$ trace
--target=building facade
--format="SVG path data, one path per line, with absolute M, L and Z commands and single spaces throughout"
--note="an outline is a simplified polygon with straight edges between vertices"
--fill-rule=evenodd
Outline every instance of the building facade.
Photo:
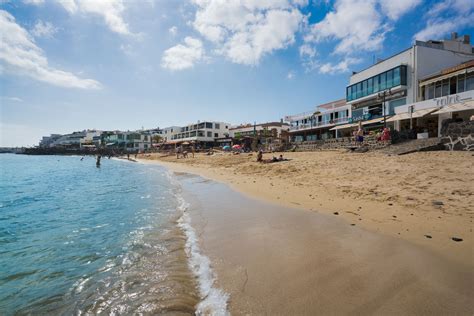
M 202 122 L 198 121 L 198 122 L 194 124 L 190 124 L 179 128 L 179 130 L 174 133 L 168 143 L 175 144 L 187 142 L 212 143 L 218 138 L 229 137 L 229 132 L 230 124 L 224 122 L 220 122 L 206 121 Z
M 443 69 L 420 80 L 418 84 L 419 96 L 418 102 L 409 103 L 395 108 L 395 115 L 388 120 L 394 123 L 395 129 L 401 132 L 409 130 L 413 130 L 419 138 L 426 137 L 440 137 L 444 122 L 459 121 L 469 121 L 474 112 L 474 55 L 472 60 L 455 66 Z
M 346 103 L 345 99 L 342 99 L 317 106 L 314 111 L 307 112 L 295 115 L 290 115 L 285 117 L 285 121 L 289 122 L 290 128 L 289 126 L 290 142 L 296 142 L 322 140 L 338 137 L 339 135 L 337 129 L 336 131 L 330 130 L 335 126 L 339 124 L 345 124 L 349 122 L 351 115 L 351 107 Z
M 360 122 L 367 129 L 377 129 L 383 126 L 387 118 L 395 114 L 395 108 L 419 101 L 425 93 L 432 93 L 419 88 L 419 82 L 425 78 L 448 67 L 452 67 L 470 60 L 474 57 L 469 35 L 459 37 L 453 32 L 451 39 L 440 41 L 416 41 L 413 46 L 397 54 L 375 64 L 351 76 L 349 84 L 346 88 L 346 101 L 353 111 L 348 124 L 337 126 L 335 130 L 342 130 L 354 128 Z

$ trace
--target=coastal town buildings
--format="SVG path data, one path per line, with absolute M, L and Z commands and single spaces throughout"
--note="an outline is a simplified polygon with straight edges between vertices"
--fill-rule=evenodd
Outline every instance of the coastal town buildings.
M 416 102 L 430 95 L 431 91 L 436 95 L 442 96 L 442 86 L 438 90 L 420 89 L 419 83 L 431 75 L 449 67 L 454 67 L 474 58 L 473 50 L 469 35 L 459 36 L 454 32 L 450 39 L 439 41 L 416 41 L 413 46 L 399 53 L 377 63 L 359 72 L 353 74 L 350 78 L 349 84 L 346 88 L 346 103 L 351 106 L 352 114 L 348 123 L 332 128 L 336 130 L 350 130 L 361 122 L 366 130 L 379 129 L 386 124 L 387 118 L 396 113 L 395 108 Z M 399 129 L 399 124 L 394 123 L 395 127 Z M 429 113 L 423 113 L 424 117 Z
M 347 104 L 345 99 L 339 99 L 331 102 L 316 106 L 316 108 L 312 111 L 299 114 L 286 116 L 285 121 L 289 122 L 290 126 L 289 128 L 290 138 L 292 142 L 323 140 L 331 138 L 338 137 L 338 131 L 332 129 L 338 124 L 344 124 L 349 122 L 351 115 L 351 106 Z
M 52 146 L 54 142 L 62 136 L 61 134 L 52 134 L 49 136 L 43 136 L 41 140 L 40 139 L 39 147 L 42 148 L 48 148 Z
M 281 122 L 274 122 L 247 124 L 243 124 L 231 127 L 229 130 L 229 135 L 233 142 L 243 144 L 250 149 L 255 142 L 255 146 L 261 145 L 270 147 L 271 146 L 278 146 L 288 142 L 289 132 L 290 127 L 288 123 Z
M 172 140 L 174 135 L 178 133 L 179 132 L 181 128 L 178 126 L 171 126 L 162 129 L 162 133 L 161 135 L 163 138 L 163 142 L 165 143 Z
M 171 136 L 171 140 L 166 141 L 169 144 L 192 143 L 199 143 L 205 146 L 212 146 L 217 138 L 229 137 L 229 132 L 230 124 L 225 122 L 203 121 L 199 121 L 196 123 L 187 125 L 182 127 Z

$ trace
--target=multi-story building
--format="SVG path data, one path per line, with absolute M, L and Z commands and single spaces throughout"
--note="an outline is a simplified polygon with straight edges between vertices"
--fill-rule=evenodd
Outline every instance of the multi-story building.
M 352 116 L 348 124 L 336 127 L 340 130 L 350 129 L 357 125 L 359 120 L 366 129 L 380 128 L 389 116 L 395 114 L 394 108 L 416 102 L 422 98 L 422 89 L 419 89 L 419 82 L 428 76 L 440 71 L 445 68 L 455 66 L 474 58 L 473 49 L 468 35 L 459 37 L 454 32 L 449 40 L 437 41 L 416 41 L 413 46 L 399 53 L 377 63 L 351 76 L 349 84 L 346 89 L 346 102 L 352 109 Z
M 142 152 L 147 150 L 152 147 L 152 136 L 148 132 L 138 131 L 129 131 L 125 132 L 117 131 L 112 132 L 107 132 L 107 135 L 105 136 L 105 140 L 107 147 L 111 148 L 112 147 L 129 151 L 138 151 Z
M 295 115 L 286 116 L 285 120 L 290 123 L 289 134 L 290 132 L 290 140 L 293 142 L 310 141 L 333 138 L 338 136 L 338 131 L 331 129 L 338 124 L 343 124 L 348 123 L 351 115 L 351 107 L 346 103 L 345 99 L 338 100 L 317 106 L 314 111 L 307 112 Z
M 416 102 L 396 107 L 394 110 L 396 115 L 387 120 L 394 123 L 396 130 L 400 131 L 409 130 L 415 130 L 419 137 L 436 137 L 440 136 L 443 122 L 447 120 L 464 121 L 468 121 L 474 113 L 474 58 L 471 60 L 453 67 L 449 67 L 420 79 L 418 85 L 418 102 Z
M 181 127 L 177 126 L 171 126 L 162 129 L 162 133 L 161 135 L 163 138 L 163 142 L 165 142 L 165 143 L 170 141 L 173 139 L 173 135 L 177 134 L 180 131 Z
M 49 136 L 43 136 L 41 140 L 40 139 L 39 147 L 44 148 L 48 148 L 52 146 L 54 142 L 62 136 L 61 134 L 52 134 Z
M 202 122 L 198 121 L 197 123 L 188 125 L 183 127 L 180 127 L 178 131 L 172 135 L 171 140 L 167 143 L 178 143 L 189 142 L 202 143 L 205 145 L 209 144 L 214 143 L 215 139 L 225 137 L 229 137 L 229 130 L 230 124 L 223 122 L 216 122 L 206 121 Z
M 80 148 L 88 148 L 92 147 L 97 148 L 101 146 L 101 139 L 102 131 L 92 130 L 88 130 L 86 131 L 85 132 L 85 136 L 81 139 L 80 140 Z
M 74 148 L 79 149 L 81 146 L 81 141 L 86 135 L 86 131 L 77 131 L 79 132 L 74 132 L 70 134 L 61 135 L 61 137 L 57 138 L 55 141 L 50 144 L 50 147 L 55 147 Z

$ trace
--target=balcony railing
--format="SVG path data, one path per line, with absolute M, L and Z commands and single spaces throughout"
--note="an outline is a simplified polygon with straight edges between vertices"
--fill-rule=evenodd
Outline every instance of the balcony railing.
M 328 121 L 314 122 L 305 124 L 301 124 L 297 126 L 290 126 L 290 131 L 294 131 L 312 129 L 321 127 L 328 126 L 345 123 L 349 122 L 349 117 L 342 117 L 344 118 L 339 118 Z

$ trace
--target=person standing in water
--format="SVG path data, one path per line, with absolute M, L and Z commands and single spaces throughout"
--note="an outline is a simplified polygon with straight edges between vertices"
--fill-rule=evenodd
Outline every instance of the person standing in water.
M 98 168 L 99 168 L 101 163 L 100 164 L 101 156 L 102 155 L 97 155 L 96 166 Z

